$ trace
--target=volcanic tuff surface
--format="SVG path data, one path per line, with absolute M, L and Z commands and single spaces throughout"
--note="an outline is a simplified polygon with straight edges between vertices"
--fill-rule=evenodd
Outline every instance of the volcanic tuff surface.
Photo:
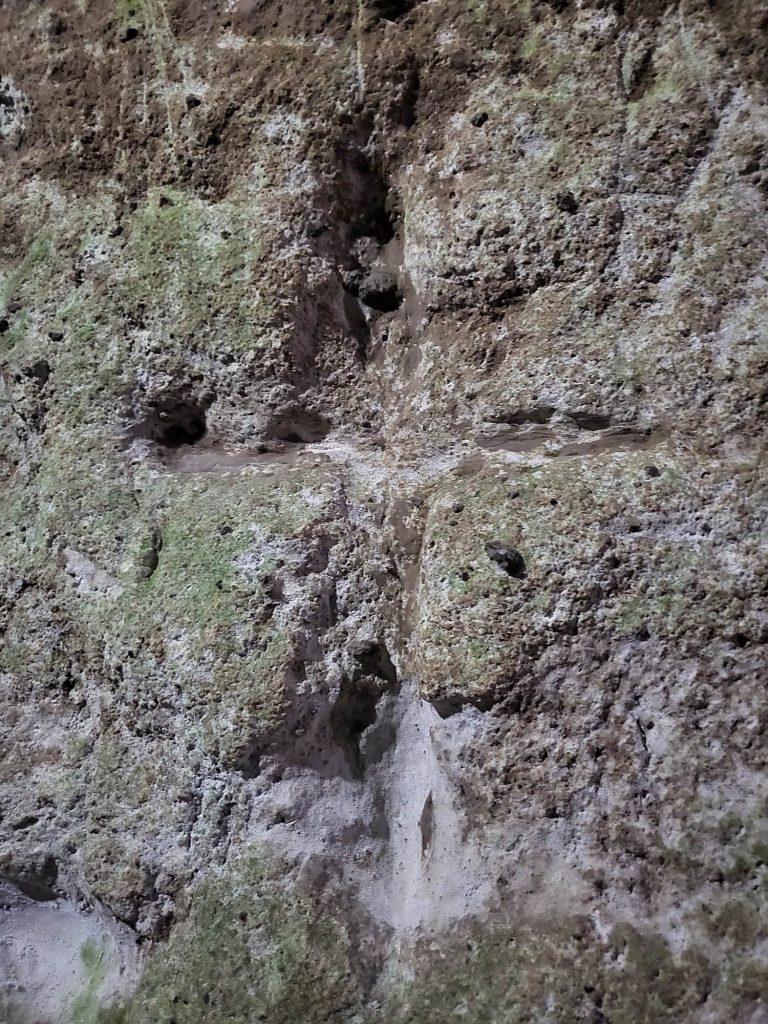
M 47 0 L 0 0 L 0 630 L 0 1018 L 13 1024 L 760 1024 L 768 1023 L 767 523 L 765 446 L 768 352 L 768 7 L 763 0 Z

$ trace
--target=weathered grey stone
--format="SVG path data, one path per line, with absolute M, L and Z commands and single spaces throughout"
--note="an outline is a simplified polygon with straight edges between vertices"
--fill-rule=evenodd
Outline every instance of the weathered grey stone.
M 758 1024 L 768 1012 L 768 876 L 766 434 L 768 207 L 767 15 L 763 3 L 453 0 L 282 3 L 277 0 L 43 0 L 0 4 L 0 630 L 0 1018 L 10 1024 L 384 1024 L 660 1024 Z

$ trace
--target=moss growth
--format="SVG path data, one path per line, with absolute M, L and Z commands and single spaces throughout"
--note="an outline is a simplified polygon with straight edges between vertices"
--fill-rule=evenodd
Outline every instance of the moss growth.
M 542 37 L 545 33 L 543 27 L 537 25 L 529 31 L 519 48 L 518 52 L 521 59 L 525 61 L 529 60 L 536 56 L 540 50 L 542 43 Z
M 23 258 L 19 264 L 0 278 L 0 306 L 6 307 L 11 298 L 17 296 L 22 287 L 38 281 L 41 285 L 45 283 L 44 275 L 45 269 L 53 254 L 53 230 L 49 227 L 44 227 L 35 235 L 27 249 Z M 8 340 L 4 338 L 3 345 L 9 347 Z
M 419 600 L 423 612 L 417 627 L 417 649 L 420 653 L 420 674 L 429 688 L 432 678 L 431 664 L 439 665 L 441 685 L 449 691 L 460 688 L 462 692 L 472 694 L 502 674 L 509 654 L 496 632 L 498 611 L 509 591 L 509 583 L 488 559 L 483 547 L 484 541 L 501 540 L 516 545 L 520 543 L 519 529 L 505 518 L 504 511 L 505 488 L 490 480 L 462 484 L 454 482 L 445 486 L 432 506 L 425 525 L 425 541 L 422 553 L 422 579 Z M 450 510 L 457 502 L 465 506 L 461 514 L 453 515 Z
M 152 193 L 147 203 L 136 211 L 130 221 L 130 238 L 123 257 L 123 269 L 116 288 L 120 303 L 129 317 L 151 322 L 153 330 L 186 340 L 197 349 L 209 348 L 218 355 L 264 345 L 272 315 L 270 304 L 259 288 L 258 263 L 261 253 L 257 210 L 231 203 L 210 206 L 177 190 L 165 188 Z
M 518 921 L 514 930 L 497 920 L 483 925 L 466 923 L 449 935 L 398 943 L 370 995 L 360 986 L 352 966 L 355 948 L 327 897 L 293 889 L 288 899 L 276 863 L 250 852 L 224 871 L 210 876 L 193 892 L 185 920 L 176 928 L 169 943 L 155 948 L 134 999 L 118 1014 L 103 1010 L 97 1024 L 221 1024 L 267 1020 L 272 1024 L 435 1024 L 499 1024 L 567 1024 L 603 1018 L 619 1024 L 671 1024 L 695 1018 L 703 1006 L 718 1019 L 740 1019 L 739 1014 L 765 997 L 768 968 L 756 957 L 736 958 L 726 976 L 694 945 L 675 953 L 660 935 L 623 924 L 615 926 L 607 937 L 600 937 L 587 917 L 574 917 L 559 921 Z
M 705 1001 L 717 974 L 699 950 L 687 950 L 675 957 L 661 936 L 642 933 L 628 925 L 616 928 L 607 940 L 599 940 L 587 919 L 576 918 L 556 924 L 522 924 L 513 932 L 496 924 L 486 928 L 470 928 L 469 934 L 443 944 L 420 942 L 398 966 L 389 969 L 378 985 L 382 1009 L 369 1019 L 394 1024 L 426 1024 L 433 1021 L 481 1024 L 531 1024 L 544 1020 L 556 1024 L 603 1018 L 619 1024 L 674 1024 Z
M 98 948 L 93 942 L 86 942 L 80 950 L 80 958 L 86 973 L 86 982 L 83 988 L 73 1002 L 70 1016 L 71 1024 L 98 1024 L 102 1017 L 99 997 L 102 986 L 106 976 L 105 951 Z
M 472 699 L 500 690 L 532 669 L 540 653 L 583 628 L 601 630 L 605 637 L 632 639 L 645 633 L 689 642 L 720 638 L 710 609 L 727 606 L 731 581 L 722 574 L 716 547 L 683 512 L 701 486 L 696 462 L 641 451 L 564 459 L 518 469 L 511 480 L 502 480 L 490 469 L 468 477 L 447 479 L 437 490 L 425 527 L 419 598 L 422 615 L 416 626 L 418 670 L 427 694 L 462 693 Z M 485 543 L 496 540 L 517 549 L 525 559 L 526 575 L 518 580 L 505 575 L 486 555 Z M 664 526 L 646 529 L 649 500 L 654 509 L 664 508 Z M 652 479 L 646 472 L 651 461 L 659 472 Z
M 251 1024 L 260 1019 L 273 1024 L 316 1024 L 351 1020 L 351 1010 L 359 999 L 353 965 L 355 954 L 351 938 L 330 909 L 324 896 L 306 893 L 284 878 L 285 867 L 257 852 L 248 852 L 219 874 L 212 874 L 193 890 L 184 921 L 175 929 L 169 943 L 155 948 L 136 994 L 121 1016 L 122 1024 L 203 1024 Z
M 187 709 L 194 712 L 200 742 L 215 755 L 230 758 L 249 743 L 256 729 L 276 723 L 284 707 L 295 654 L 292 637 L 279 619 L 273 619 L 269 576 L 280 557 L 300 557 L 302 533 L 323 516 L 323 508 L 332 496 L 332 487 L 307 489 L 303 476 L 289 473 L 280 482 L 248 474 L 206 475 L 160 479 L 149 483 L 140 500 L 155 512 L 160 545 L 156 569 L 147 580 L 138 578 L 144 545 L 136 545 L 126 556 L 122 573 L 125 588 L 116 602 L 105 635 L 106 656 L 111 664 L 130 665 L 130 679 L 137 695 L 153 688 L 156 672 L 171 678 L 180 689 Z M 103 614 L 97 603 L 82 613 L 96 621 Z
M 37 494 L 39 513 L 34 526 L 43 543 L 69 545 L 107 571 L 120 575 L 119 567 L 152 528 L 136 504 L 118 447 L 130 410 L 127 397 L 136 391 L 125 324 L 144 322 L 160 335 L 179 333 L 195 348 L 210 343 L 216 354 L 260 345 L 259 325 L 268 312 L 254 284 L 259 232 L 249 200 L 211 207 L 169 188 L 157 192 L 130 217 L 127 247 L 114 241 L 114 208 L 108 194 L 87 202 L 67 203 L 57 194 L 35 194 L 25 226 L 30 239 L 24 259 L 0 279 L 3 304 L 12 298 L 20 307 L 0 342 L 10 377 L 43 356 L 51 366 L 55 385 L 47 412 L 48 430 L 39 449 Z M 181 367 L 164 363 L 161 370 L 175 376 Z M 55 328 L 63 337 L 50 339 L 47 332 Z

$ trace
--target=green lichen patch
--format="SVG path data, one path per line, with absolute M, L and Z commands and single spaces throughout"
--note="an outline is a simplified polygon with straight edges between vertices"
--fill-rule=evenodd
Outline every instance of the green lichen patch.
M 353 1009 L 360 997 L 355 967 L 356 953 L 352 937 L 322 893 L 304 891 L 274 860 L 258 851 L 248 851 L 229 864 L 225 871 L 211 874 L 191 891 L 185 920 L 176 927 L 168 943 L 158 945 L 151 955 L 137 991 L 121 1017 L 122 1024 L 224 1024 L 252 1024 L 260 1019 L 275 1024 L 351 1022 Z
M 714 514 L 719 502 L 732 500 L 733 492 L 727 474 L 702 483 L 697 464 L 658 449 L 653 452 L 583 455 L 510 469 L 502 477 L 490 470 L 444 481 L 436 491 L 426 524 L 421 559 L 415 650 L 424 693 L 485 701 L 514 689 L 513 680 L 523 680 L 547 647 L 587 633 L 603 636 L 603 643 L 654 636 L 685 644 L 718 642 L 759 614 L 757 607 L 734 604 L 731 623 L 723 611 L 738 591 L 741 574 L 736 561 L 728 568 L 708 526 L 689 514 L 691 498 L 699 493 Z M 488 542 L 508 545 L 524 559 L 525 571 L 516 578 L 503 571 L 487 554 Z M 745 504 L 755 500 L 745 488 Z
M 226 758 L 247 745 L 257 728 L 276 724 L 286 703 L 296 653 L 289 624 L 274 598 L 272 574 L 278 562 L 301 561 L 314 525 L 326 521 L 335 494 L 332 480 L 309 488 L 303 474 L 288 471 L 282 480 L 253 474 L 207 474 L 151 479 L 141 494 L 141 506 L 151 510 L 155 520 L 153 536 L 133 549 L 124 566 L 122 593 L 114 605 L 104 641 L 108 663 L 122 666 L 137 696 L 155 687 L 152 681 L 158 673 L 179 689 L 181 703 L 210 751 Z M 147 547 L 155 553 L 151 570 L 147 570 Z M 94 606 L 91 611 L 95 621 L 102 612 Z
M 390 948 L 386 966 L 369 996 L 358 984 L 349 933 L 324 897 L 295 891 L 289 899 L 269 862 L 250 853 L 217 875 L 209 876 L 192 894 L 187 919 L 176 928 L 168 944 L 154 949 L 136 995 L 119 1016 L 122 1024 L 218 1024 L 225 1021 L 319 1024 L 330 1021 L 347 1024 L 460 1024 L 470 1019 L 474 1024 L 538 1024 L 543 1020 L 556 1024 L 605 1019 L 621 1024 L 671 1024 L 696 1019 L 704 1007 L 728 1020 L 757 1007 L 764 988 L 765 966 L 758 958 L 740 957 L 731 972 L 721 973 L 716 956 L 692 944 L 675 951 L 660 933 L 620 922 L 601 937 L 588 917 L 571 917 L 560 921 L 519 919 L 514 927 L 497 917 L 483 925 L 464 922 L 450 934 L 402 940 Z
M 251 199 L 210 206 L 171 188 L 152 193 L 135 211 L 124 229 L 115 229 L 116 208 L 109 191 L 85 201 L 68 199 L 52 189 L 31 188 L 23 226 L 28 240 L 23 258 L 0 273 L 3 303 L 13 303 L 8 330 L 0 336 L 3 368 L 8 371 L 8 393 L 0 397 L 0 414 L 11 428 L 3 434 L 10 460 L 22 474 L 36 473 L 34 491 L 26 496 L 38 510 L 30 518 L 43 546 L 75 549 L 101 571 L 120 578 L 123 563 L 150 528 L 134 497 L 123 454 L 130 420 L 145 413 L 137 394 L 139 365 L 174 379 L 187 370 L 147 337 L 176 338 L 195 349 L 224 354 L 260 348 L 268 310 L 254 276 L 259 253 L 257 214 Z M 22 447 L 11 442 L 22 427 L 37 427 Z M 39 363 L 47 377 L 43 390 L 35 384 L 31 369 Z
M 0 299 L 4 308 L 11 299 L 19 294 L 24 286 L 29 287 L 30 283 L 38 282 L 41 274 L 44 270 L 52 255 L 53 241 L 53 233 L 50 228 L 42 228 L 32 240 L 19 264 L 3 275 L 0 287 Z M 12 348 L 15 340 L 12 334 L 10 338 L 3 338 L 3 348 Z
M 399 964 L 392 962 L 377 986 L 382 1009 L 369 1018 L 394 1024 L 427 1024 L 438 1020 L 447 1024 L 472 1020 L 474 1024 L 537 1024 L 542 1021 L 559 1024 L 606 1019 L 619 1024 L 669 1024 L 696 1019 L 704 1006 L 728 1020 L 750 1003 L 743 980 L 723 979 L 715 962 L 694 945 L 675 953 L 662 935 L 625 924 L 616 925 L 606 938 L 599 938 L 587 917 L 556 922 L 521 922 L 513 930 L 497 921 L 484 928 L 470 926 L 453 940 L 419 942 L 404 954 Z M 738 973 L 739 979 L 761 972 L 759 965 L 744 961 Z M 751 996 L 751 1007 L 756 1005 L 756 985 Z
M 255 199 L 248 203 L 225 202 L 212 206 L 175 189 L 164 188 L 151 193 L 147 201 L 131 216 L 128 241 L 116 285 L 116 299 L 127 316 L 145 322 L 156 334 L 173 337 L 199 351 L 208 351 L 219 356 L 264 347 L 274 312 L 262 287 L 261 215 Z
M 631 38 L 625 53 L 622 71 L 628 102 L 624 147 L 635 168 L 633 185 L 636 189 L 671 194 L 677 193 L 685 187 L 707 149 L 716 124 L 714 108 L 718 104 L 724 77 L 713 42 L 693 24 L 682 24 L 670 13 L 660 32 L 656 47 L 650 52 Z M 657 153 L 673 153 L 665 166 L 659 166 Z M 681 117 L 685 118 L 684 131 L 680 132 Z
M 89 762 L 78 770 L 79 782 L 84 791 L 85 821 L 73 839 L 77 844 L 92 891 L 120 920 L 136 924 L 143 902 L 150 897 L 161 870 L 172 879 L 183 878 L 186 872 L 186 848 L 177 837 L 188 836 L 194 824 L 195 790 L 196 780 L 204 762 L 202 753 L 165 736 L 138 737 L 120 722 L 108 725 L 111 714 L 107 711 L 104 716 L 104 727 L 95 740 Z M 154 852 L 155 848 L 165 850 L 160 859 Z
M 80 959 L 86 974 L 86 982 L 82 989 L 73 1002 L 70 1014 L 70 1021 L 66 1024 L 97 1024 L 101 1018 L 101 1004 L 99 996 L 107 974 L 106 951 L 100 948 L 93 942 L 89 941 L 84 944 L 80 952 Z

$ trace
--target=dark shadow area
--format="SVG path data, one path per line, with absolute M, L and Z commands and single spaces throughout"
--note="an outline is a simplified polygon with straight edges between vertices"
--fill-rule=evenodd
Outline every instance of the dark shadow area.
M 212 397 L 202 400 L 192 396 L 180 395 L 177 390 L 154 398 L 150 401 L 145 413 L 136 423 L 130 432 L 131 439 L 145 438 L 166 449 L 177 449 L 185 445 L 195 445 L 207 434 L 207 411 L 212 403 Z
M 265 432 L 265 438 L 271 440 L 279 440 L 291 443 L 313 443 L 323 440 L 331 430 L 331 424 L 319 414 L 296 407 L 294 407 L 279 414 L 270 422 Z

